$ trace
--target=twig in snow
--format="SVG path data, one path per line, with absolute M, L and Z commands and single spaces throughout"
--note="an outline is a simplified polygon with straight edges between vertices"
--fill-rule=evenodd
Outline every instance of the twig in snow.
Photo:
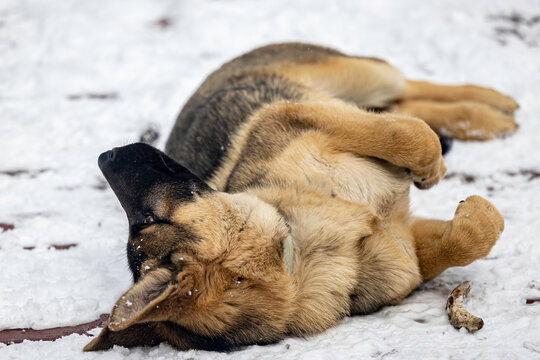
M 468 295 L 471 286 L 469 281 L 465 281 L 453 290 L 448 299 L 446 306 L 447 313 L 451 324 L 457 329 L 464 327 L 470 332 L 474 332 L 481 329 L 483 327 L 484 323 L 482 319 L 471 314 L 463 307 L 463 299 Z
M 9 344 L 19 343 L 25 340 L 36 341 L 53 341 L 67 335 L 76 334 L 88 334 L 87 332 L 97 327 L 103 327 L 107 321 L 109 316 L 108 314 L 102 314 L 99 319 L 91 322 L 78 325 L 52 328 L 40 330 L 35 330 L 30 328 L 22 329 L 8 329 L 0 331 L 0 343 Z

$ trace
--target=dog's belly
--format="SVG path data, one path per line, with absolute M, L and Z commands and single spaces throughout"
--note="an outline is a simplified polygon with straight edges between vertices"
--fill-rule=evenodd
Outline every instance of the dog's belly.
M 409 229 L 410 216 L 409 205 L 409 190 L 411 183 L 411 178 L 406 169 L 394 165 L 379 159 L 364 157 L 359 157 L 350 153 L 338 153 L 322 149 L 329 149 L 316 140 L 325 140 L 317 136 L 307 136 L 293 142 L 268 168 L 278 172 L 268 176 L 272 178 L 279 178 L 281 183 L 288 182 L 301 189 L 307 189 L 331 198 L 339 198 L 367 206 L 373 214 L 379 218 L 379 224 L 388 234 L 400 251 L 412 259 L 416 259 L 414 252 L 412 235 Z
M 287 149 L 269 164 L 272 174 L 266 174 L 271 178 L 275 177 L 280 178 L 282 182 L 293 183 L 298 187 L 315 191 L 330 197 L 337 197 L 368 206 L 373 213 L 382 220 L 396 217 L 395 211 L 405 208 L 407 214 L 396 214 L 400 218 L 408 215 L 408 195 L 411 179 L 406 170 L 382 160 L 357 156 L 353 154 L 333 151 L 325 144 L 325 136 L 311 134 L 297 139 L 291 143 Z
M 380 220 L 379 224 L 399 251 L 405 255 L 416 264 L 417 258 L 415 253 L 413 236 L 410 230 L 409 222 L 410 218 L 409 203 L 409 190 L 411 182 L 410 176 L 406 170 L 378 159 L 358 157 L 350 154 L 340 154 L 336 162 L 334 177 L 338 196 L 357 203 L 366 204 L 370 209 Z
M 397 167 L 381 160 L 361 157 L 357 157 L 351 154 L 341 154 L 336 157 L 334 164 L 334 171 L 331 177 L 334 184 L 335 192 L 337 196 L 354 202 L 367 205 L 375 215 L 382 219 L 388 218 L 396 205 L 403 197 L 408 195 L 408 191 L 410 184 L 410 179 L 405 170 Z

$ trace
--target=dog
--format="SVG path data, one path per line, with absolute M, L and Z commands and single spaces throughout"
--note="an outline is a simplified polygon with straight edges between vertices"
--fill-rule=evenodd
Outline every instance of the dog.
M 329 48 L 306 44 L 290 43 L 265 46 L 232 60 L 210 75 L 184 106 L 172 130 L 164 153 L 142 142 L 110 150 L 100 155 L 98 164 L 125 211 L 129 221 L 128 260 L 135 284 L 118 299 L 102 332 L 85 347 L 84 351 L 101 350 L 117 345 L 129 347 L 167 342 L 180 350 L 197 349 L 228 351 L 245 345 L 274 343 L 290 336 L 305 337 L 325 331 L 346 316 L 371 313 L 384 306 L 397 304 L 423 282 L 433 279 L 450 266 L 464 266 L 487 255 L 504 229 L 504 220 L 496 208 L 480 196 L 471 196 L 459 203 L 451 221 L 419 218 L 409 214 L 409 189 L 411 185 L 428 190 L 444 176 L 446 171 L 438 134 L 464 140 L 485 140 L 514 132 L 517 127 L 512 115 L 519 106 L 513 99 L 491 89 L 474 86 L 446 86 L 407 80 L 398 69 L 379 59 L 350 56 Z

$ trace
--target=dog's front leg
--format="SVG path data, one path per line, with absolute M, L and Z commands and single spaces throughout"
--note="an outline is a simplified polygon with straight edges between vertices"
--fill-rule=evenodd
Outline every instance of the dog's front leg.
M 426 189 L 434 185 L 444 176 L 446 169 L 442 156 L 441 146 L 437 134 L 423 121 L 416 118 L 393 113 L 387 113 L 377 114 L 364 111 L 344 103 L 277 103 L 264 109 L 260 115 L 267 119 L 278 119 L 298 127 L 316 129 L 328 135 L 329 146 L 339 152 L 347 152 L 362 156 L 378 158 L 410 170 L 413 181 L 418 188 Z

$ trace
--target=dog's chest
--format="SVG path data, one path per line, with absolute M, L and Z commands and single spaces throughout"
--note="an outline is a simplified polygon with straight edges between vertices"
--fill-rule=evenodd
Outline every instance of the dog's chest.
M 320 151 L 322 147 L 305 144 L 295 144 L 295 151 L 286 151 L 274 161 L 270 168 L 279 169 L 277 176 L 296 187 L 318 192 L 332 198 L 339 198 L 368 206 L 373 213 L 382 219 L 387 216 L 396 202 L 408 193 L 410 179 L 405 169 L 400 168 L 378 159 L 359 157 L 349 153 L 336 153 Z

